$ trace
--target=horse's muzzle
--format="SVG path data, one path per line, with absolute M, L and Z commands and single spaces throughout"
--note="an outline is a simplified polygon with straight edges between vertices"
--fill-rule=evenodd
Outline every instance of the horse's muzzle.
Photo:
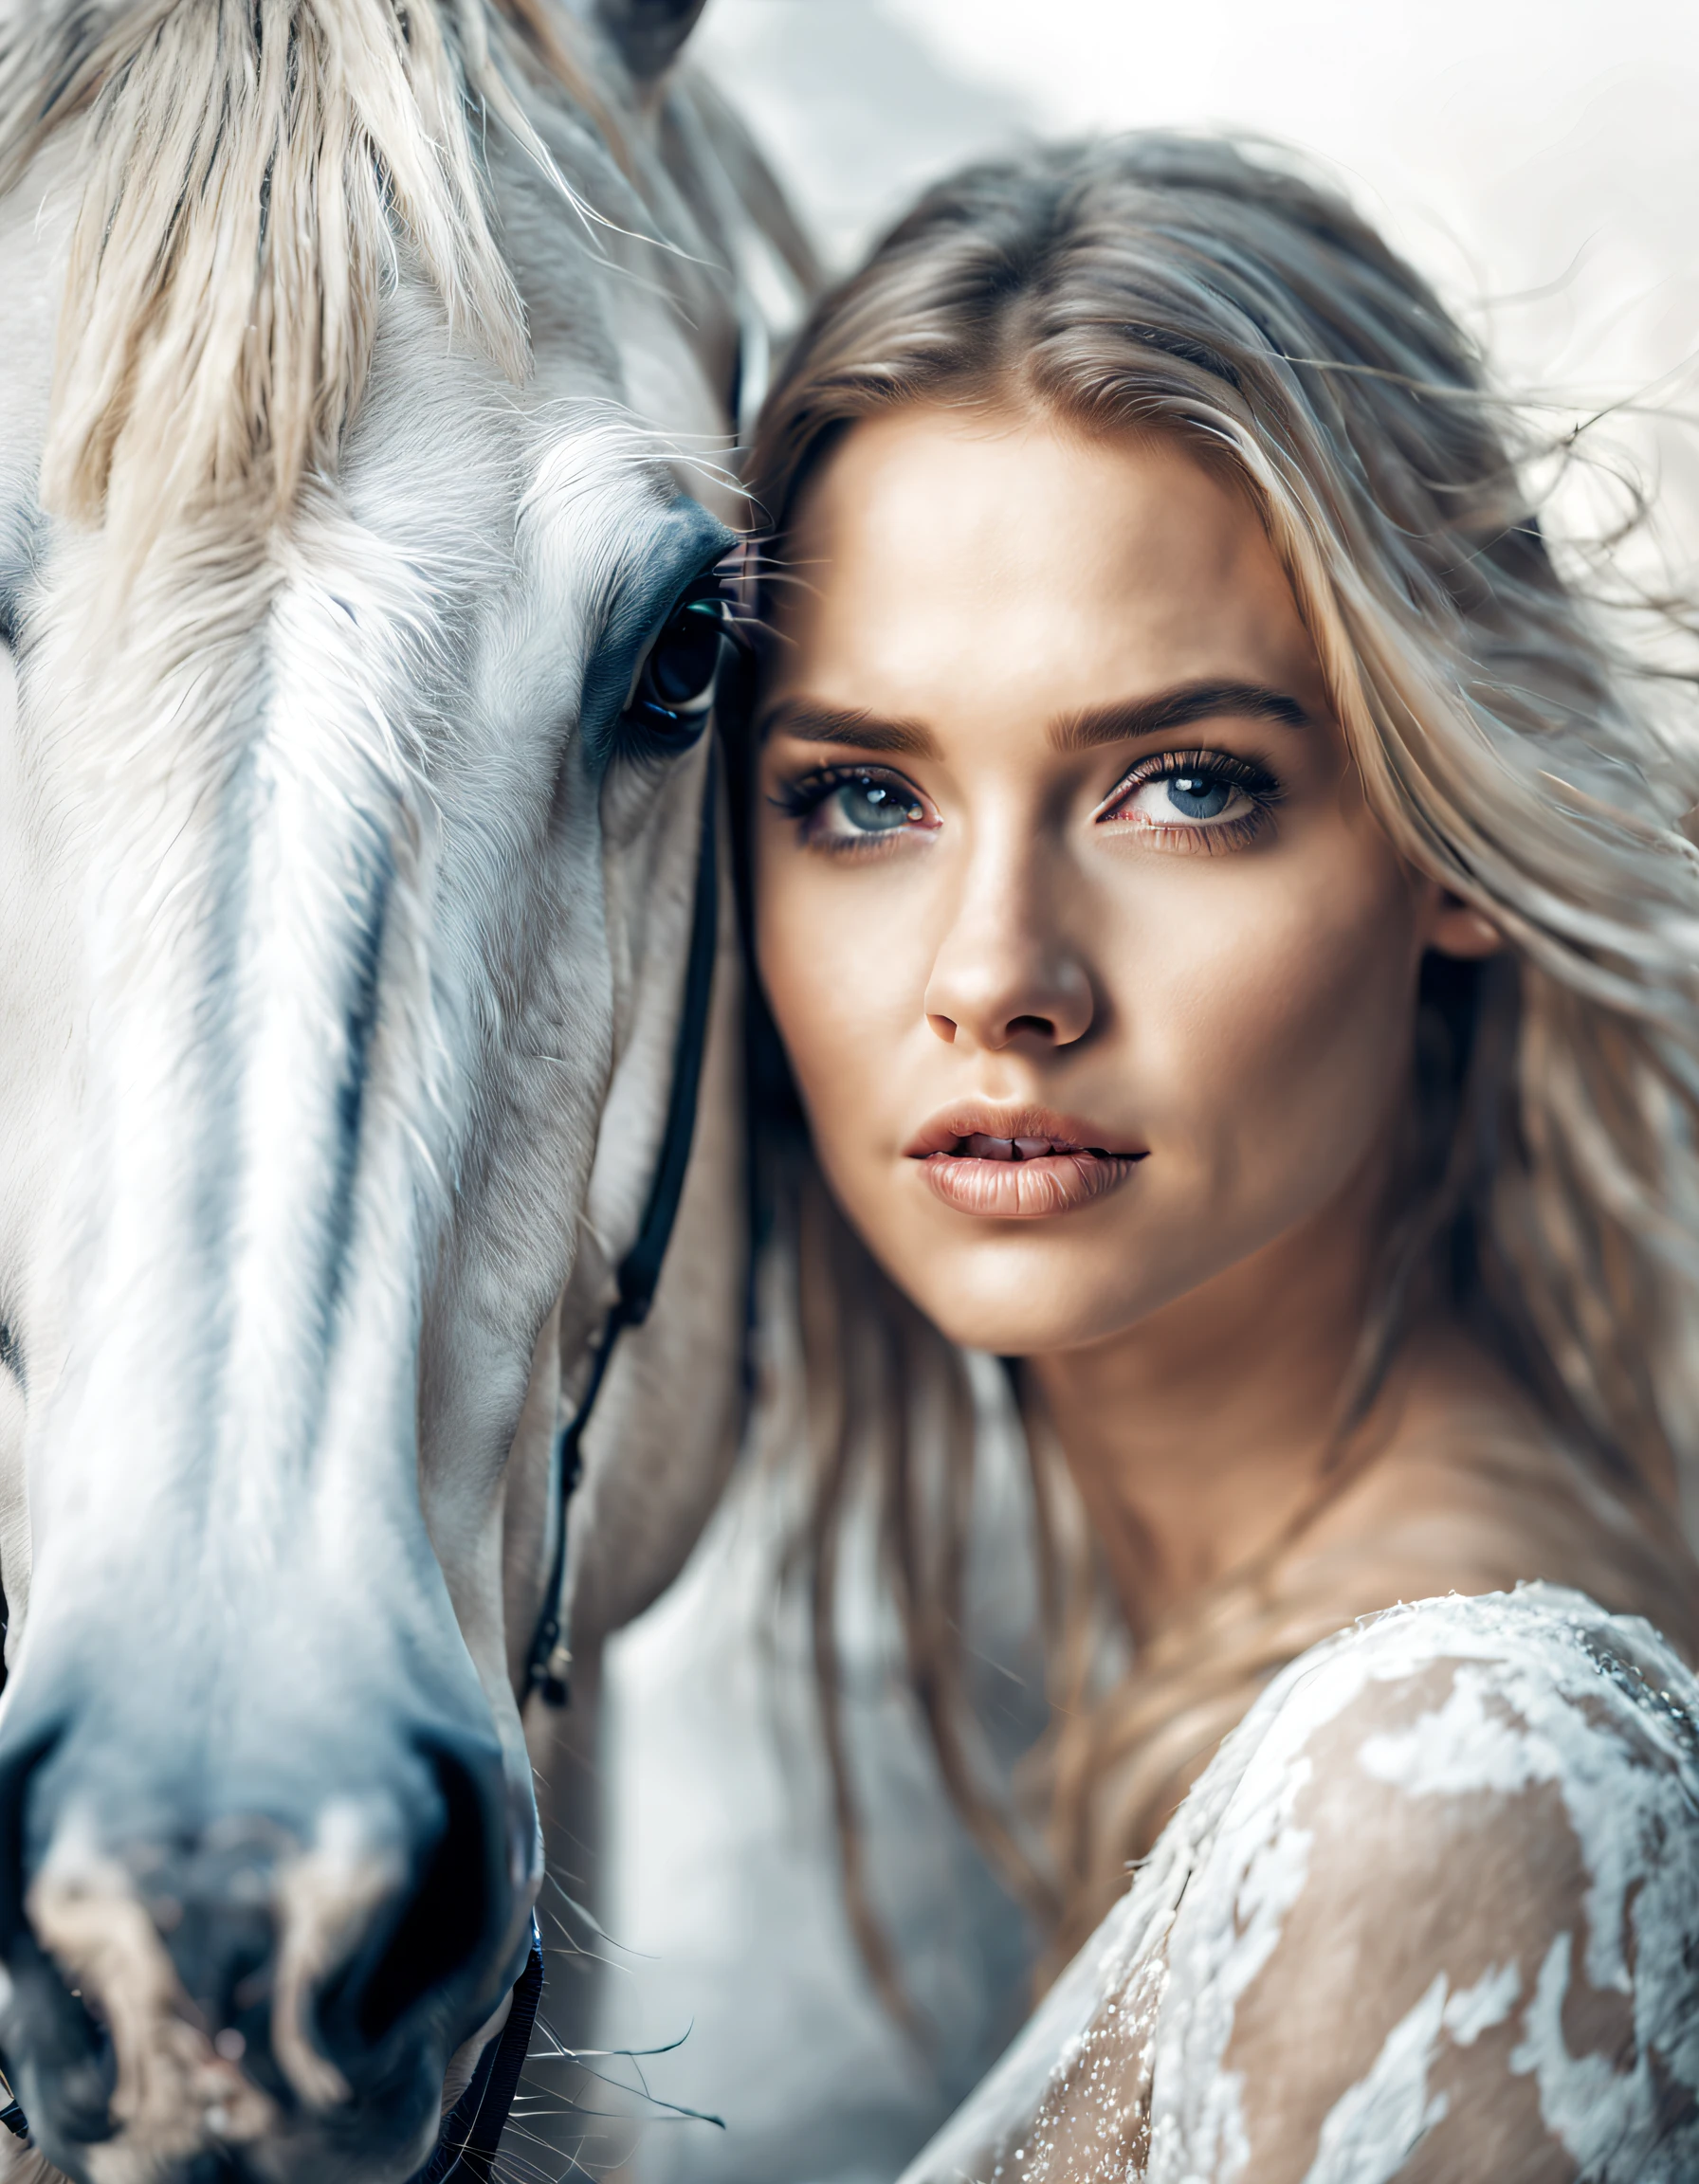
M 49 1732 L 21 1751 L 9 1724 L 0 1757 L 0 2051 L 38 2147 L 55 2166 L 92 2184 L 253 2176 L 273 2184 L 383 2184 L 411 2175 L 435 2140 L 446 2063 L 502 1999 L 523 1929 L 504 1779 L 496 1739 L 421 1732 L 317 1768 L 301 1754 L 299 1794 L 279 1793 L 280 1773 L 249 1798 L 102 1767 L 79 1731 Z M 313 1809 L 306 1784 L 338 1785 Z

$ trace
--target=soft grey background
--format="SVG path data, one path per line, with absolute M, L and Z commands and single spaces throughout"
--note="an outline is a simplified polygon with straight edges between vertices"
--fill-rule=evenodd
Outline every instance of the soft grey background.
M 1213 0 L 1206 6 L 1124 0 L 712 0 L 696 48 L 742 108 L 831 256 L 845 264 L 932 173 L 1020 137 L 1144 126 L 1227 127 L 1283 138 L 1329 163 L 1361 204 L 1483 336 L 1507 376 L 1579 414 L 1641 398 L 1671 410 L 1694 407 L 1690 364 L 1699 339 L 1699 16 L 1690 0 Z M 1665 550 L 1699 560 L 1699 444 L 1686 428 L 1659 429 L 1615 420 L 1606 432 L 1663 491 L 1670 517 Z
M 1538 395 L 1554 425 L 1609 412 L 1588 439 L 1632 462 L 1659 492 L 1663 556 L 1699 567 L 1699 445 L 1688 424 L 1699 317 L 1699 8 L 1682 0 L 1298 0 L 1160 7 L 1128 0 L 712 0 L 697 51 L 742 107 L 831 257 L 843 265 L 931 174 L 1026 136 L 1145 125 L 1228 126 L 1288 139 L 1323 159 L 1487 340 L 1504 376 Z M 863 1609 L 855 1703 L 886 1905 L 936 2031 L 925 2052 L 904 2039 L 873 2000 L 845 1927 L 808 1704 L 806 1646 L 795 1619 L 775 1618 L 775 1503 L 748 1471 L 678 1587 L 612 1648 L 605 1752 L 612 1871 L 602 1904 L 611 1971 L 603 2032 L 609 2047 L 683 2046 L 609 2074 L 725 2119 L 724 2133 L 649 2106 L 628 2174 L 647 2184 L 876 2184 L 890 2177 L 995 2051 L 1021 1994 L 1021 1933 L 941 1808 L 914 1726 L 890 1686 L 890 1635 Z M 982 1643 L 1008 1661 L 1019 1654 L 1019 1497 L 1006 1474 L 990 1508 Z M 1597 511 L 1581 480 L 1565 486 L 1557 515 L 1582 527 Z M 586 2159 L 596 2168 L 621 2147 L 586 2120 Z

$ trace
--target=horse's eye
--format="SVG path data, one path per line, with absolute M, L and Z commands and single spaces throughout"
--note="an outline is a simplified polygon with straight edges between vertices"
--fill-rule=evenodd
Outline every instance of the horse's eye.
M 733 628 L 729 603 L 712 595 L 687 599 L 675 610 L 649 649 L 635 677 L 626 710 L 629 722 L 667 748 L 683 749 L 695 741 L 705 726 L 713 706 L 717 678 Z

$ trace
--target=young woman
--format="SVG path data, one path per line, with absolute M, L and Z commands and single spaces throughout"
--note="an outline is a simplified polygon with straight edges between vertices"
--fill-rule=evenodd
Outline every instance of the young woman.
M 759 684 L 741 735 L 755 964 L 778 1044 L 758 1080 L 773 1217 L 795 1235 L 811 1433 L 822 1467 L 815 1538 L 820 1665 L 831 1685 L 834 1539 L 856 1478 L 874 1472 L 916 1679 L 952 1790 L 1011 1869 L 1033 1867 L 986 1795 L 960 1707 L 957 1625 L 972 1432 L 958 1347 L 1007 1359 L 1032 1446 L 1060 1644 L 1091 1605 L 1051 1473 L 1069 1480 L 1131 1648 L 1109 1688 L 1075 1682 L 1053 1754 L 1056 1962 L 1086 1944 L 1014 2051 L 914 2175 L 1383 2184 L 1384 2179 L 1644 2179 L 1699 2175 L 1699 1579 L 1679 1521 L 1699 1423 L 1699 864 L 1680 827 L 1697 793 L 1689 684 L 1635 673 L 1609 620 L 1543 537 L 1510 412 L 1434 297 L 1339 198 L 1269 155 L 1217 142 L 1142 137 L 974 171 L 932 192 L 804 329 L 760 423 L 751 483 L 765 519 Z

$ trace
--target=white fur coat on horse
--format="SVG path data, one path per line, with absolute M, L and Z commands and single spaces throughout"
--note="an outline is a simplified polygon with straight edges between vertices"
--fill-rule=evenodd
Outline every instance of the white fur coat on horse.
M 676 450 L 722 446 L 748 330 L 748 254 L 805 255 L 750 149 L 709 92 L 667 73 L 695 6 L 612 0 L 580 26 L 544 0 L 9 0 L 0 16 L 0 1556 L 11 1626 L 0 1741 L 0 2047 L 44 2157 L 93 2184 L 184 2177 L 400 2178 L 430 2152 L 452 2057 L 474 2055 L 523 1957 L 539 1867 L 532 1777 L 514 1687 L 548 1571 L 549 1449 L 649 1192 L 667 1098 L 703 800 L 702 710 L 666 653 L 728 543 L 704 470 L 687 491 Z M 740 1288 L 725 1026 L 659 1311 L 609 1392 L 643 1490 L 625 1496 L 602 1429 L 573 1558 L 617 1617 L 671 1574 L 714 1491 L 730 1415 Z

